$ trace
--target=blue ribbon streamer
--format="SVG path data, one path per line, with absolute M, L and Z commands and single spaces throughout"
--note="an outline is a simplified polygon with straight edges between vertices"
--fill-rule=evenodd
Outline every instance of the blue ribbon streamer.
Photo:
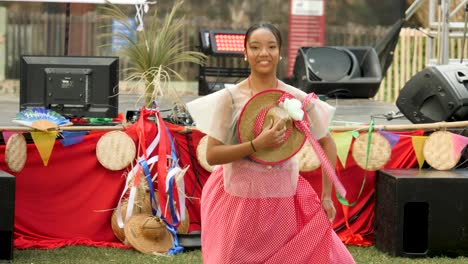
M 173 189 L 175 176 L 170 179 L 169 180 L 169 186 L 168 197 L 170 202 L 169 205 L 170 212 L 173 224 L 173 226 L 176 226 L 178 224 L 178 220 L 176 216 L 174 203 L 171 201 L 175 201 L 173 199 Z
M 149 188 L 150 194 L 151 204 L 153 204 L 157 207 L 156 208 L 158 207 L 158 202 L 157 202 L 153 186 L 150 172 L 147 161 L 145 160 L 143 160 L 138 163 L 142 166 L 142 167 L 144 171 L 145 177 L 147 181 Z M 156 211 L 152 205 L 151 207 L 152 213 L 153 215 L 157 215 L 157 210 Z
M 168 251 L 168 255 L 174 255 L 183 252 L 184 248 L 181 246 L 180 246 L 175 228 L 170 225 L 165 219 L 161 217 L 161 219 L 165 222 L 167 230 L 172 234 L 173 238 L 174 246 Z

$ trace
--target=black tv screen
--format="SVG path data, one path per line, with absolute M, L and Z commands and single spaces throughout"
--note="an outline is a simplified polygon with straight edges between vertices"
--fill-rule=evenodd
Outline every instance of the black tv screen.
M 82 117 L 111 118 L 117 117 L 118 111 L 119 57 L 85 56 L 39 56 L 21 55 L 20 72 L 20 111 L 28 108 L 37 107 L 42 107 L 53 110 L 62 115 L 68 118 Z

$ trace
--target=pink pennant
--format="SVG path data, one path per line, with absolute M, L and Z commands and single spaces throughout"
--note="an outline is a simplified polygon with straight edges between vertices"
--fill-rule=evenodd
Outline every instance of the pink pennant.
M 19 133 L 15 131 L 2 131 L 3 139 L 4 139 L 4 143 L 6 144 L 11 136 L 14 134 Z
M 462 151 L 468 143 L 468 137 L 467 137 L 452 133 L 453 154 L 454 157 L 458 157 Z
M 400 135 L 383 131 L 380 130 L 379 132 L 382 136 L 386 138 L 390 144 L 392 149 L 393 149 L 395 145 L 399 142 L 400 138 Z

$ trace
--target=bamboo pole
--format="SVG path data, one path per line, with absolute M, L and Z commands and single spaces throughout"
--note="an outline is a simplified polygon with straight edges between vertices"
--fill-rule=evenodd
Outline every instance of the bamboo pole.
M 104 131 L 119 130 L 123 130 L 128 127 L 124 125 L 117 125 L 113 126 L 67 126 L 61 127 L 57 130 L 62 131 L 89 131 L 100 130 Z M 0 131 L 39 131 L 37 130 L 29 127 L 19 126 L 0 126 Z
M 468 121 L 459 121 L 457 122 L 441 122 L 421 124 L 415 124 L 393 125 L 374 125 L 374 130 L 387 130 L 389 131 L 406 130 L 435 129 L 454 128 L 468 127 Z M 357 130 L 368 130 L 370 126 L 366 125 L 359 126 L 330 126 L 331 131 L 336 132 L 350 131 Z

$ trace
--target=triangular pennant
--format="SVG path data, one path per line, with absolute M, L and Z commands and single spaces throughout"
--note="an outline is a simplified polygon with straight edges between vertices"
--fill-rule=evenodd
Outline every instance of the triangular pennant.
M 347 131 L 349 132 L 333 133 L 332 132 L 332 136 L 335 142 L 337 149 L 337 154 L 340 161 L 344 169 L 346 167 L 346 163 L 349 152 L 349 151 L 353 137 L 353 132 L 351 131 Z
M 48 164 L 49 159 L 54 146 L 56 137 L 58 132 L 56 131 L 31 131 L 30 133 L 33 140 L 37 149 L 38 149 L 40 155 L 43 161 L 44 166 L 47 166 Z
M 89 132 L 85 131 L 62 131 L 63 138 L 64 139 L 60 140 L 63 146 L 68 146 L 76 144 L 82 142 L 85 136 Z
M 382 136 L 386 138 L 390 144 L 392 149 L 393 149 L 395 145 L 399 142 L 400 138 L 400 135 L 398 134 L 396 134 L 379 130 L 379 132 Z
M 454 157 L 458 157 L 462 151 L 466 146 L 468 143 L 468 137 L 467 137 L 452 133 L 453 154 Z
M 427 136 L 412 136 L 411 139 L 412 139 L 412 143 L 420 169 L 421 169 L 423 165 L 425 160 L 423 152 L 423 147 L 425 142 L 427 138 Z
M 14 134 L 18 133 L 19 132 L 11 131 L 2 131 L 3 140 L 6 145 L 10 137 Z

